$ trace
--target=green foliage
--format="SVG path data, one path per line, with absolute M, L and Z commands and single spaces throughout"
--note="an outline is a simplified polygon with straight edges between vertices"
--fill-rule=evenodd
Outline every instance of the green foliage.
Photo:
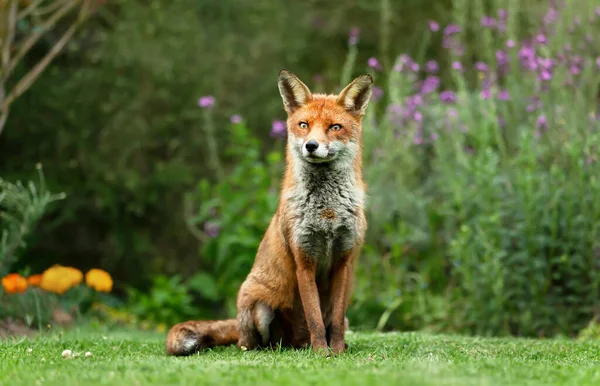
M 359 273 L 356 295 L 358 302 L 350 311 L 353 317 L 369 326 L 375 326 L 374 313 L 383 314 L 380 327 L 408 329 L 427 328 L 491 335 L 505 334 L 532 335 L 576 334 L 597 313 L 600 290 L 600 268 L 598 264 L 600 175 L 596 153 L 600 145 L 599 125 L 595 98 L 600 77 L 594 53 L 580 49 L 585 61 L 577 78 L 557 65 L 552 78 L 541 86 L 538 74 L 521 67 L 515 50 L 511 54 L 513 69 L 491 93 L 494 97 L 483 99 L 478 79 L 474 91 L 465 77 L 455 74 L 456 104 L 441 103 L 437 97 L 427 101 L 421 110 L 423 125 L 408 123 L 399 130 L 391 114 L 382 117 L 377 125 L 372 119 L 365 131 L 367 149 L 365 171 L 370 187 L 369 234 Z M 539 47 L 539 58 L 556 58 L 567 45 L 575 46 L 580 36 L 560 32 L 567 24 L 563 19 L 587 12 L 567 7 L 557 22 L 559 30 L 550 45 Z M 393 74 L 386 89 L 391 107 L 405 103 L 405 97 L 412 94 L 410 74 Z M 504 40 L 489 37 L 487 51 L 493 53 L 503 48 Z M 500 86 L 509 90 L 510 102 L 495 98 Z M 532 101 L 532 96 L 538 96 L 543 102 L 530 113 L 525 110 Z M 576 81 L 576 87 L 564 88 L 569 81 Z
M 64 194 L 54 194 L 46 190 L 43 172 L 40 164 L 37 169 L 39 176 L 39 184 L 30 181 L 25 185 L 20 181 L 14 183 L 0 179 L 0 218 L 1 222 L 0 255 L 0 276 L 7 274 L 17 259 L 18 253 L 27 246 L 26 239 L 34 229 L 47 210 L 47 206 L 53 202 L 64 199 Z
M 142 292 L 133 288 L 129 288 L 128 299 L 129 304 L 127 308 L 130 313 L 144 320 L 155 323 L 162 323 L 175 324 L 182 320 L 182 318 L 189 318 L 195 316 L 196 311 L 192 304 L 193 300 L 192 296 L 188 292 L 189 288 L 182 281 L 181 277 L 177 275 L 170 277 L 159 275 L 154 277 L 151 289 L 147 292 Z
M 192 194 L 188 196 L 188 223 L 192 231 L 202 242 L 202 254 L 205 258 L 202 270 L 213 275 L 204 275 L 206 284 L 200 283 L 197 287 L 201 290 L 206 286 L 202 295 L 208 301 L 225 300 L 228 314 L 235 314 L 235 305 L 236 295 L 242 281 L 250 270 L 258 247 L 278 204 L 279 185 L 283 170 L 282 151 L 272 151 L 263 155 L 259 141 L 251 135 L 245 123 L 239 123 L 230 125 L 228 144 L 222 155 L 231 161 L 233 168 L 217 182 L 212 184 L 206 179 L 201 180 Z M 208 281 L 208 277 L 214 277 L 214 282 Z

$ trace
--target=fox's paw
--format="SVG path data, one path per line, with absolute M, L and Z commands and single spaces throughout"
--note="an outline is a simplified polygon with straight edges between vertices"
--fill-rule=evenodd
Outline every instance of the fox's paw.
M 335 355 L 339 355 L 344 353 L 347 348 L 347 344 L 342 340 L 337 341 L 333 340 L 331 345 L 331 349 L 333 354 Z
M 316 339 L 312 341 L 311 342 L 311 346 L 314 352 L 315 353 L 319 355 L 326 356 L 330 356 L 330 351 L 326 341 L 324 337 L 323 339 Z

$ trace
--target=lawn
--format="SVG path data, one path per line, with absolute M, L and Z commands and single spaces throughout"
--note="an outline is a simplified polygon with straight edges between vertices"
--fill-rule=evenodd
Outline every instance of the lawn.
M 122 330 L 108 331 L 78 329 L 63 333 L 53 333 L 37 338 L 0 340 L 0 385 L 94 385 L 98 384 L 151 385 L 248 385 L 255 382 L 261 385 L 311 384 L 336 385 L 396 384 L 409 385 L 575 385 L 579 386 L 600 384 L 600 342 L 580 342 L 565 340 L 496 339 L 412 333 L 375 334 L 359 333 L 349 334 L 347 340 L 351 347 L 342 358 L 318 358 L 308 350 L 293 350 L 253 352 L 243 352 L 232 347 L 224 348 L 185 358 L 166 357 L 163 347 L 164 334 Z M 78 356 L 66 359 L 61 356 L 64 349 L 69 349 Z M 93 355 L 86 357 L 88 350 Z

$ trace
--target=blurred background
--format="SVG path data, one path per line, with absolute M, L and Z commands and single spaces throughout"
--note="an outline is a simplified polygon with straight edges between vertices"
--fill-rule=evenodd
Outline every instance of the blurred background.
M 272 0 L 5 0 L 0 2 L 2 45 L 0 155 L 0 208 L 3 235 L 0 253 L 0 273 L 3 277 L 0 317 L 33 326 L 57 319 L 56 308 L 70 316 L 103 311 L 101 319 L 160 329 L 189 318 L 218 318 L 235 316 L 235 295 L 251 266 L 258 245 L 277 204 L 285 143 L 284 113 L 276 82 L 281 67 L 296 73 L 314 92 L 337 92 L 355 76 L 369 71 L 377 84 L 364 124 L 364 171 L 369 188 L 367 241 L 359 263 L 349 318 L 352 329 L 419 330 L 487 335 L 575 336 L 594 324 L 600 303 L 600 170 L 597 159 L 600 137 L 597 101 L 600 72 L 600 9 L 596 1 L 490 0 L 329 0 L 278 1 Z

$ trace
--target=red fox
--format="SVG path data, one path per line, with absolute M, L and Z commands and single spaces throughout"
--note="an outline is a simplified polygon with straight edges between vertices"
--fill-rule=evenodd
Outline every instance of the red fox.
M 366 186 L 362 174 L 362 120 L 371 97 L 373 80 L 370 75 L 364 74 L 356 78 L 337 95 L 313 94 L 301 80 L 289 71 L 284 69 L 279 72 L 278 86 L 287 116 L 287 128 L 286 163 L 278 207 L 258 248 L 253 267 L 239 290 L 237 300 L 237 319 L 217 321 L 188 321 L 174 325 L 169 332 L 166 341 L 167 354 L 178 356 L 189 355 L 214 346 L 237 344 L 240 349 L 254 349 L 281 345 L 296 348 L 308 348 L 309 344 L 316 353 L 341 354 L 345 351 L 346 310 L 350 297 L 355 262 L 362 249 L 367 223 L 364 208 Z

